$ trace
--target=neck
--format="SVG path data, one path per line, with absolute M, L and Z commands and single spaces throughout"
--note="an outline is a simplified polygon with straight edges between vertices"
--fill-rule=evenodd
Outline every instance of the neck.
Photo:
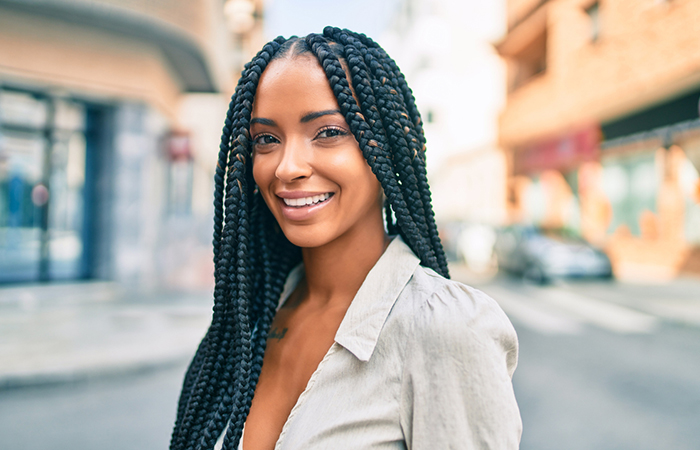
M 390 241 L 382 226 L 380 227 L 366 227 L 356 232 L 349 232 L 332 242 L 320 247 L 302 249 L 302 255 L 304 263 L 306 279 L 305 300 L 322 305 L 348 307 L 367 275 L 382 255 Z

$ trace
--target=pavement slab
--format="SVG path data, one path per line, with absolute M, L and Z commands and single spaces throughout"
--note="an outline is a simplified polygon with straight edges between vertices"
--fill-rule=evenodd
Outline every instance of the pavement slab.
M 207 292 L 130 291 L 115 283 L 99 282 L 0 288 L 0 389 L 31 385 L 61 382 L 148 369 L 166 365 L 181 364 L 192 357 L 211 320 L 212 294 Z

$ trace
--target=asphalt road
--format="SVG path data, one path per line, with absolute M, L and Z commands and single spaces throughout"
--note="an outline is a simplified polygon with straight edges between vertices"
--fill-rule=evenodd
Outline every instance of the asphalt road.
M 700 444 L 700 283 L 679 281 L 670 285 L 654 286 L 589 283 L 540 287 L 500 278 L 493 281 L 471 282 L 498 300 L 514 323 L 520 339 L 520 362 L 513 380 L 524 424 L 521 449 L 526 450 L 662 450 L 698 450 Z M 167 449 L 184 366 L 179 366 L 138 374 L 78 382 L 0 391 L 0 450 Z
M 647 450 L 698 450 L 700 444 L 700 332 L 682 327 L 662 327 L 656 335 L 619 336 L 606 331 L 594 330 L 575 336 L 545 336 L 518 326 L 521 345 L 521 363 L 514 377 L 514 386 L 521 409 L 524 429 L 521 445 L 522 450 L 611 450 L 624 449 Z
M 174 421 L 178 395 L 185 366 L 167 368 L 135 374 L 35 387 L 29 387 L 0 391 L 0 450 L 167 450 Z
M 700 450 L 700 281 L 682 280 L 666 285 L 630 285 L 618 283 L 582 283 L 539 287 L 500 277 L 494 282 L 476 283 L 499 302 L 515 325 L 520 340 L 520 361 L 514 377 L 514 387 L 521 410 L 524 427 L 521 450 L 667 450 Z

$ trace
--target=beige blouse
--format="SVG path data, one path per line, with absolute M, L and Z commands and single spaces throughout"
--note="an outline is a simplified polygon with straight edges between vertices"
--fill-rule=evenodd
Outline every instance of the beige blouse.
M 517 362 L 518 344 L 513 327 L 497 303 L 481 291 L 444 278 L 419 264 L 419 260 L 400 237 L 396 237 L 370 272 L 352 302 L 335 336 L 335 341 L 317 368 L 292 410 L 276 443 L 275 450 L 411 449 L 416 450 L 453 449 L 489 449 L 506 450 L 519 448 L 522 425 L 511 381 Z M 288 276 L 280 304 L 284 303 L 304 273 L 301 265 Z

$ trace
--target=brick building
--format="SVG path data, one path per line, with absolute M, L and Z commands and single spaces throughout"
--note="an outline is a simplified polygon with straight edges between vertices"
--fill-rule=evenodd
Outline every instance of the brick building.
M 681 272 L 700 272 L 700 186 L 697 179 L 700 166 L 700 123 L 698 111 L 700 88 L 700 3 L 692 0 L 508 0 L 508 33 L 496 46 L 508 65 L 508 98 L 499 122 L 499 142 L 507 151 L 510 166 L 509 197 L 511 219 L 574 228 L 589 240 L 606 248 L 618 276 L 669 278 Z

